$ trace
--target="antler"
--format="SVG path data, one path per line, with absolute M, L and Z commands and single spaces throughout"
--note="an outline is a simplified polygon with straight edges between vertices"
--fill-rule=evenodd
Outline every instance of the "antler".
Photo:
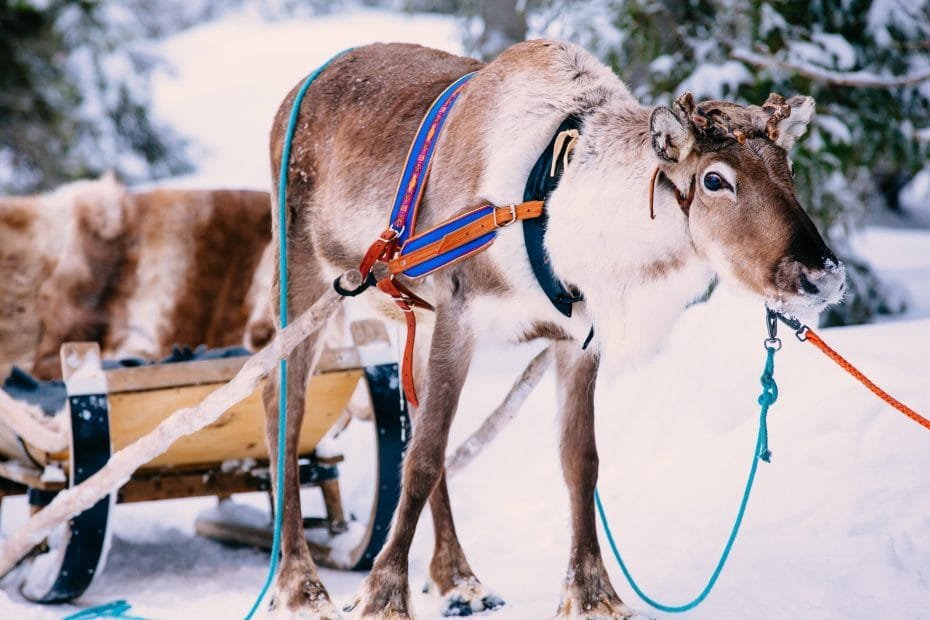
M 765 128 L 769 139 L 775 141 L 779 137 L 779 133 L 778 125 L 791 114 L 791 107 L 787 102 L 784 97 L 776 93 L 771 93 L 761 108 L 770 115 L 766 123 Z
M 674 105 L 683 119 L 690 122 L 694 129 L 704 137 L 729 137 L 735 139 L 741 144 L 745 142 L 746 136 L 745 130 L 737 125 L 727 108 L 742 109 L 741 107 L 727 102 L 717 101 L 706 101 L 695 105 L 693 94 L 689 91 L 679 96 L 675 101 Z
M 723 138 L 734 139 L 742 145 L 748 138 L 767 137 L 774 142 L 779 136 L 779 124 L 790 115 L 792 109 L 783 96 L 772 92 L 761 107 L 751 105 L 746 107 L 730 102 L 713 100 L 696 103 L 692 92 L 686 92 L 675 99 L 673 107 L 683 122 L 690 124 L 696 134 L 702 138 L 716 140 Z

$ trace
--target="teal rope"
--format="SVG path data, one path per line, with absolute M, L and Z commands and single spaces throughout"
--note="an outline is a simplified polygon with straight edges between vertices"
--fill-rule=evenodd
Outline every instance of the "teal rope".
M 63 620 L 93 620 L 101 618 L 118 618 L 124 620 L 145 620 L 138 617 L 125 615 L 132 607 L 126 600 L 118 600 L 106 604 L 84 609 L 74 614 L 65 617 Z
M 291 146 L 299 115 L 300 106 L 308 88 L 330 64 L 350 50 L 346 49 L 332 57 L 308 76 L 295 97 L 291 110 L 282 153 L 278 190 L 279 275 L 279 304 L 280 324 L 282 329 L 288 325 L 288 273 L 287 250 L 287 218 L 286 195 Z M 270 589 L 277 570 L 284 505 L 283 499 L 284 467 L 285 458 L 282 454 L 286 441 L 287 383 L 287 359 L 281 359 L 279 363 L 279 411 L 278 446 L 276 464 L 276 494 L 274 527 L 270 566 L 263 586 L 245 619 L 251 620 Z
M 761 406 L 759 428 L 751 466 L 746 484 L 735 521 L 720 558 L 708 582 L 699 595 L 689 602 L 681 605 L 669 605 L 663 604 L 650 597 L 642 590 L 634 579 L 621 556 L 611 531 L 606 513 L 597 489 L 594 494 L 595 502 L 604 531 L 610 547 L 623 574 L 636 594 L 649 605 L 661 611 L 672 613 L 685 612 L 698 606 L 709 594 L 715 585 L 725 565 L 737 537 L 747 507 L 759 460 L 770 462 L 771 453 L 768 447 L 767 417 L 769 408 L 777 399 L 778 393 L 774 378 L 774 360 L 775 348 L 767 346 L 767 355 L 764 369 L 760 380 L 764 389 L 757 400 Z

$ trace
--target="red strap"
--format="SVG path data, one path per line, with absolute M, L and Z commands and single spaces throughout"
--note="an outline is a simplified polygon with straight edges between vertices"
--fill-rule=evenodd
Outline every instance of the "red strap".
M 370 247 L 364 256 L 359 268 L 363 281 L 370 275 L 375 264 L 380 261 L 386 262 L 392 258 L 396 251 L 398 233 L 393 229 L 387 228 Z
M 392 297 L 396 305 L 404 312 L 406 323 L 407 333 L 401 368 L 402 384 L 405 395 L 409 403 L 414 406 L 418 406 L 418 400 L 415 389 L 413 370 L 413 363 L 416 328 L 416 319 L 413 308 L 418 307 L 433 310 L 432 306 L 414 294 L 406 287 L 392 278 L 387 278 L 378 282 L 378 288 Z

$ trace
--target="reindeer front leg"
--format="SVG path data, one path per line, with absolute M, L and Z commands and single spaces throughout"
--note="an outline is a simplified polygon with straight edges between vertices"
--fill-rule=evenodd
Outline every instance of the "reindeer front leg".
M 420 408 L 415 417 L 412 440 L 405 459 L 402 482 L 402 492 L 390 538 L 377 558 L 370 574 L 363 582 L 355 601 L 346 610 L 359 609 L 362 618 L 401 620 L 413 617 L 409 602 L 408 563 L 409 550 L 421 511 L 442 477 L 448 435 L 471 359 L 473 347 L 473 337 L 464 320 L 462 299 L 458 297 L 438 306 L 425 381 L 427 390 L 421 396 Z
M 567 574 L 564 584 L 563 594 L 556 618 L 617 619 L 634 617 L 637 613 L 622 602 L 611 584 L 603 563 L 597 537 L 593 496 L 598 474 L 598 458 L 595 438 L 593 398 L 599 359 L 596 354 L 585 352 L 575 342 L 559 342 L 555 346 L 561 419 L 561 439 L 560 448 L 563 473 L 568 488 L 571 507 L 572 541 Z

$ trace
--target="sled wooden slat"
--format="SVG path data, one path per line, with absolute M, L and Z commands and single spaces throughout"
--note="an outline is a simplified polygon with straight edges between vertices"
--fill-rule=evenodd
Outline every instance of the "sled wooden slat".
M 118 503 L 124 503 L 208 496 L 226 496 L 234 494 L 267 490 L 268 481 L 251 475 L 252 472 L 236 470 L 225 472 L 215 468 L 206 470 L 198 469 L 180 472 L 160 471 L 138 473 L 118 491 Z
M 143 469 L 218 464 L 231 459 L 269 459 L 264 437 L 265 419 L 260 387 L 248 397 L 233 407 L 214 423 L 195 433 L 180 439 L 166 452 L 147 464 Z M 109 396 L 111 433 L 114 450 L 119 450 L 152 430 L 170 413 L 180 408 L 195 405 L 223 383 L 211 384 L 118 393 L 111 392 Z M 299 445 L 299 454 L 309 453 L 341 415 L 362 374 L 362 370 L 344 370 L 315 375 L 310 381 L 306 397 L 307 407 Z
M 241 368 L 249 358 L 245 356 L 205 361 L 180 362 L 147 366 L 120 368 L 107 371 L 107 381 L 111 393 L 117 393 L 150 390 L 167 387 L 179 387 L 191 385 L 222 383 L 229 381 Z
M 113 369 L 106 372 L 110 394 L 148 390 L 170 387 L 174 388 L 195 385 L 224 383 L 232 379 L 249 358 L 247 356 L 211 360 L 183 362 Z M 359 352 L 353 347 L 324 349 L 317 367 L 317 374 L 360 368 Z

